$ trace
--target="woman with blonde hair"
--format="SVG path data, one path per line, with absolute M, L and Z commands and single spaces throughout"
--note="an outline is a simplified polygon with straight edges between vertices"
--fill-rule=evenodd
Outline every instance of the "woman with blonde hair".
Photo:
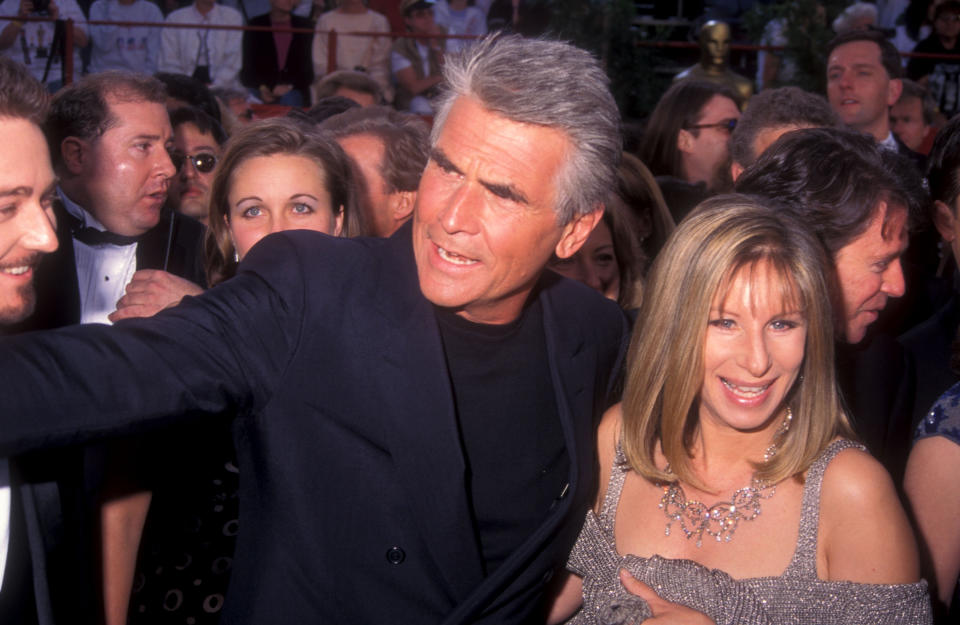
M 598 443 L 602 487 L 567 566 L 572 572 L 554 606 L 551 621 L 561 620 L 583 604 L 573 623 L 681 622 L 688 623 L 922 623 L 931 621 L 926 583 L 919 580 L 916 545 L 888 474 L 853 438 L 834 380 L 832 323 L 825 251 L 803 225 L 747 196 L 721 196 L 704 202 L 679 226 L 654 264 L 630 350 L 623 402 L 607 412 L 599 428 Z

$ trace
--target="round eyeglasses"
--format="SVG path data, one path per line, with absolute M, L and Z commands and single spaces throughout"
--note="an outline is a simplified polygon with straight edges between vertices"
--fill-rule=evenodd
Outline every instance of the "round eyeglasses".
M 216 155 L 208 152 L 201 152 L 194 155 L 189 155 L 177 150 L 170 151 L 170 158 L 178 173 L 189 161 L 199 173 L 210 173 L 215 167 L 218 159 Z

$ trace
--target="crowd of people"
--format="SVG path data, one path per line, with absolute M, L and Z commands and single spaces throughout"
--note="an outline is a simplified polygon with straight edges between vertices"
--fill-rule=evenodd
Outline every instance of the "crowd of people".
M 436 93 L 443 56 L 456 51 L 491 29 L 537 34 L 547 29 L 546 17 L 528 12 L 526 2 L 506 2 L 506 18 L 501 3 L 436 0 L 406 0 L 397 3 L 398 22 L 391 25 L 386 16 L 367 7 L 363 0 L 341 0 L 327 11 L 323 0 L 257 0 L 255 7 L 251 0 L 195 0 L 172 5 L 145 0 L 45 0 L 8 0 L 0 6 L 0 15 L 11 18 L 0 23 L 0 53 L 23 63 L 53 92 L 64 84 L 63 48 L 65 19 L 72 23 L 73 75 L 118 70 L 149 74 L 160 72 L 191 76 L 209 87 L 240 92 L 251 102 L 289 106 L 307 106 L 321 97 L 323 79 L 336 70 L 356 74 L 352 80 L 363 84 L 362 92 L 382 104 L 395 104 L 397 109 L 432 114 L 428 98 Z M 417 37 L 393 39 L 391 33 L 406 31 Z M 331 36 L 338 37 L 331 50 Z
M 883 31 L 860 27 L 860 10 L 848 10 L 827 50 L 826 97 L 791 86 L 742 91 L 692 71 L 665 91 L 630 154 L 606 73 L 593 55 L 561 41 L 502 33 L 467 42 L 439 37 L 444 32 L 482 35 L 499 4 L 405 0 L 399 7 L 409 31 L 437 38 L 340 37 L 332 68 L 321 34 L 207 29 L 133 27 L 120 56 L 144 65 L 93 64 L 99 31 L 77 19 L 77 42 L 90 43 L 90 73 L 55 91 L 24 58 L 0 58 L 0 370 L 5 383 L 0 423 L 0 622 L 50 624 L 330 622 L 493 623 L 949 623 L 960 572 L 960 490 L 953 479 L 960 464 L 960 120 L 948 121 L 927 80 L 908 81 L 904 61 Z M 326 13 L 309 3 L 275 0 L 259 19 L 206 0 L 169 11 L 168 22 L 270 25 L 387 33 L 386 19 L 354 0 Z M 160 10 L 146 0 L 96 0 L 103 20 Z M 250 98 L 291 107 L 270 119 L 243 119 Z M 39 24 L 13 22 L 0 31 L 0 46 Z M 537 11 L 513 2 L 514 31 Z M 716 41 L 712 64 L 722 66 L 727 52 Z

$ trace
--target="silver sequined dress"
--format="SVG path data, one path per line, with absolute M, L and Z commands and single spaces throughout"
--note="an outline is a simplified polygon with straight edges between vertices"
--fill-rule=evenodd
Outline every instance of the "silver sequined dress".
M 830 445 L 809 469 L 804 487 L 798 541 L 792 560 L 781 576 L 737 580 L 720 570 L 710 569 L 690 560 L 674 560 L 658 557 L 619 556 L 616 550 L 613 531 L 615 514 L 628 468 L 619 449 L 600 514 L 589 511 L 583 528 L 567 565 L 569 569 L 583 578 L 583 609 L 569 622 L 580 624 L 618 625 L 638 623 L 651 616 L 647 603 L 623 590 L 618 578 L 618 570 L 625 567 L 638 579 L 651 586 L 666 600 L 686 605 L 708 615 L 719 625 L 773 625 L 930 624 L 932 620 L 927 584 L 923 581 L 913 584 L 885 585 L 819 580 L 816 574 L 817 535 L 821 484 L 825 468 L 838 452 L 849 447 L 863 447 L 851 441 L 839 440 Z

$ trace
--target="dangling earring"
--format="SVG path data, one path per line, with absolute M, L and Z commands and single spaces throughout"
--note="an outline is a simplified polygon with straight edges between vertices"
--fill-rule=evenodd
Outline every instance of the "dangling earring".
M 234 259 L 235 263 L 239 263 L 239 261 L 240 261 L 238 252 L 235 249 L 234 254 Z

